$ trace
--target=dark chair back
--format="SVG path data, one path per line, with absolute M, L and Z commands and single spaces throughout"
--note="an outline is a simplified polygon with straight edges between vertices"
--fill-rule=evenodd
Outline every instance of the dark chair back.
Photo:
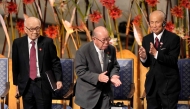
M 186 104 L 178 104 L 178 109 L 190 109 L 190 59 L 179 59 L 178 61 L 178 65 L 180 76 L 181 85 L 181 89 L 179 97 L 179 101 L 188 101 L 188 104 L 184 105 Z
M 117 59 L 118 62 L 120 66 L 119 74 L 121 82 L 122 82 L 122 85 L 118 87 L 113 87 L 114 95 L 114 100 L 127 100 L 131 102 L 128 105 L 129 108 L 131 103 L 132 103 L 132 99 L 134 92 L 134 79 L 133 81 L 134 66 L 133 59 Z
M 74 83 L 74 59 L 60 59 L 61 64 L 62 68 L 63 77 L 62 81 L 63 85 L 63 88 L 54 92 L 53 95 L 53 100 L 64 100 L 64 104 L 62 105 L 58 104 L 52 104 L 52 109 L 59 109 L 58 107 L 62 107 L 60 109 L 62 109 L 63 105 L 64 106 L 64 109 L 69 108 L 67 107 L 66 106 L 65 100 L 70 100 L 69 104 L 71 108 L 72 106 L 73 91 Z
M 190 96 L 190 59 L 179 59 L 178 62 L 178 66 L 180 74 L 181 88 L 181 90 L 179 98 L 181 100 L 188 100 Z
M 7 109 L 8 100 L 8 96 L 7 95 L 10 88 L 10 84 L 8 79 L 9 77 L 8 73 L 9 69 L 8 68 L 9 65 L 8 60 L 9 62 L 8 58 L 0 58 L 0 89 L 1 103 L 1 109 Z M 5 100 L 6 97 L 6 102 Z

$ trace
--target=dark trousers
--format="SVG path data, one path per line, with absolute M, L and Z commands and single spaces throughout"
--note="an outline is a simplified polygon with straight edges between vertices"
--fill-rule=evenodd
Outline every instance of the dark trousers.
M 177 92 L 169 94 L 165 95 L 167 94 L 163 94 L 163 90 L 159 89 L 160 88 L 156 86 L 156 83 L 154 79 L 153 87 L 152 85 L 150 92 L 149 92 L 146 97 L 147 101 L 147 109 L 177 109 L 177 104 L 178 100 L 179 92 Z
M 101 95 L 98 102 L 93 109 L 110 109 L 111 108 L 111 104 L 110 97 L 106 94 L 101 94 Z M 81 108 L 84 109 L 88 109 L 86 108 Z
M 22 97 L 23 99 L 23 105 L 24 109 L 51 109 L 52 101 L 51 97 L 52 99 L 51 91 L 46 91 L 48 90 L 43 88 L 41 79 L 37 78 L 39 79 L 31 80 L 29 81 L 24 93 Z

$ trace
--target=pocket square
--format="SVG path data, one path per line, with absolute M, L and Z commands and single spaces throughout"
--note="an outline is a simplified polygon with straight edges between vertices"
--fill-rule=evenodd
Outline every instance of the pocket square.
M 112 60 L 107 61 L 110 63 L 111 61 Z
M 165 50 L 167 48 L 161 48 L 161 50 Z

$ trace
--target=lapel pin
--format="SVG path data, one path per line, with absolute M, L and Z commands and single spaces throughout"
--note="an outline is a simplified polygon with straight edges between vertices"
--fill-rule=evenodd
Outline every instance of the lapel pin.
M 110 56 L 108 51 L 107 54 L 108 59 Z
M 160 42 L 160 49 L 162 47 L 163 43 L 164 42 Z
M 40 51 L 43 49 L 39 48 L 39 52 Z

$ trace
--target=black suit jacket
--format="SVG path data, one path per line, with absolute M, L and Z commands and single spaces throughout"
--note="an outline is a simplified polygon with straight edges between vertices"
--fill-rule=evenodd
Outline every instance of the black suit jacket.
M 40 73 L 40 75 L 42 79 L 42 88 L 46 89 L 48 89 L 44 91 L 51 91 L 51 87 L 45 74 L 45 72 L 49 70 L 53 70 L 54 73 L 57 81 L 61 81 L 62 77 L 62 71 L 61 67 L 60 60 L 57 56 L 57 54 L 55 46 L 52 39 L 47 37 L 41 36 L 38 39 L 37 46 L 36 50 L 38 50 L 38 61 Z M 19 90 L 19 94 L 22 95 L 26 87 L 30 77 L 29 76 L 29 53 L 28 40 L 28 36 L 23 36 L 25 37 L 18 38 L 13 41 L 12 50 L 12 65 L 13 79 L 13 83 L 14 85 L 18 85 Z
M 84 108 L 92 109 L 97 103 L 100 97 L 101 93 L 103 93 L 108 95 L 112 98 L 111 84 L 110 80 L 108 83 L 102 83 L 98 81 L 98 76 L 102 71 L 98 56 L 98 54 L 96 50 L 93 42 L 90 42 L 80 48 L 76 53 L 75 60 L 75 68 L 77 76 L 78 76 L 76 86 L 75 99 L 75 103 Z M 104 71 L 108 71 L 107 75 L 108 75 L 110 79 L 112 75 L 118 75 L 119 70 L 120 68 L 116 58 L 116 52 L 114 47 L 110 45 L 109 45 L 107 49 L 105 50 L 104 51 L 104 67 L 103 73 Z
M 164 30 L 163 34 L 160 40 L 160 45 L 158 49 L 158 55 L 156 60 L 154 57 L 154 56 L 149 54 L 150 47 L 150 43 L 151 41 L 154 45 L 154 38 L 153 33 L 150 34 L 144 37 L 143 40 L 142 46 L 144 47 L 146 51 L 147 59 L 145 63 L 141 63 L 146 67 L 150 67 L 149 70 L 146 75 L 145 88 L 146 93 L 148 94 L 152 86 L 155 85 L 165 94 L 168 94 L 173 92 L 180 91 L 180 82 L 178 66 L 177 67 L 178 58 L 180 51 L 180 37 L 175 34 L 170 32 L 166 30 Z M 153 84 L 153 79 L 155 79 L 156 83 L 157 84 Z

